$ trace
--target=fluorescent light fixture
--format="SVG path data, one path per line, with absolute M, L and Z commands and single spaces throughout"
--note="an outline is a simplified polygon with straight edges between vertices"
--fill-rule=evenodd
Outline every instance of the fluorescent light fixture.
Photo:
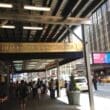
M 23 60 L 16 60 L 14 61 L 12 62 L 14 63 L 23 63 Z
M 31 64 L 26 66 L 30 67 L 35 67 L 37 65 Z
M 18 71 L 22 70 L 22 67 L 16 67 L 17 72 Z
M 34 65 L 38 64 L 38 62 L 29 62 L 29 65 Z
M 44 28 L 40 27 L 35 27 L 23 26 L 23 29 L 28 30 L 42 30 Z
M 0 8 L 12 8 L 14 6 L 12 4 L 4 3 L 0 3 Z
M 26 5 L 25 4 L 24 9 L 28 10 L 39 11 L 50 11 L 50 8 L 48 7 L 39 7 Z
M 38 69 L 36 67 L 32 66 L 27 66 L 26 69 Z
M 22 64 L 21 64 L 18 63 L 13 65 L 17 66 L 22 66 L 24 64 Z
M 1 26 L 0 27 L 2 28 L 11 29 L 15 29 L 15 26 L 11 25 L 3 25 Z

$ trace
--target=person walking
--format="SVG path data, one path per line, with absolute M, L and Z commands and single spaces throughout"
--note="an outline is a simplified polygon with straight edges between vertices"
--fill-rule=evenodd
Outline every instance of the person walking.
M 97 91 L 97 79 L 94 75 L 92 81 L 93 83 L 95 91 L 96 89 Z
M 28 92 L 28 89 L 26 84 L 23 79 L 22 81 L 21 79 L 21 84 L 19 86 L 19 97 L 21 110 L 26 110 L 26 104 Z
M 55 82 L 52 78 L 49 84 L 50 95 L 51 99 L 55 99 L 55 88 L 56 90 Z
M 42 83 L 42 79 L 41 81 L 38 77 L 37 86 L 36 84 L 37 88 L 37 93 L 38 103 L 40 101 L 41 95 L 41 91 Z

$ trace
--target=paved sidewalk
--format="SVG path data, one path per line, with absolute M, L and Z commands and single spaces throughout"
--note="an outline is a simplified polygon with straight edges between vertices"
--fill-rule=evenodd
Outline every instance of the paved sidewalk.
M 96 92 L 93 88 L 93 92 L 94 96 L 93 95 L 94 99 L 94 106 L 95 110 L 110 110 L 110 103 L 109 105 L 110 101 L 110 84 L 100 84 L 102 85 L 98 85 L 98 89 Z M 89 97 L 88 92 L 82 92 L 80 96 L 80 106 L 78 107 L 77 108 L 81 110 L 90 110 Z M 68 104 L 68 100 L 65 92 L 65 89 L 62 89 L 61 92 L 61 97 L 58 98 L 58 100 L 59 100 L 67 104 Z
M 25 110 L 80 110 L 76 108 L 78 107 L 74 107 L 64 103 L 56 99 L 50 99 L 50 97 L 46 96 L 44 97 L 42 97 L 39 102 L 37 99 L 29 99 L 27 105 L 27 109 Z M 1 109 L 0 107 L 0 110 L 2 110 L 20 110 L 20 106 L 19 103 L 18 104 L 16 100 L 12 100 L 14 101 L 11 101 L 7 104 Z

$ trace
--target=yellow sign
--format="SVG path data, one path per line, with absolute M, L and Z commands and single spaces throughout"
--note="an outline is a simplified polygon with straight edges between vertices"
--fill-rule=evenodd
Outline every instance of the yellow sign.
M 71 52 L 82 51 L 83 46 L 82 45 L 81 43 L 0 43 L 0 53 L 33 53 L 42 52 L 40 53 L 44 52 L 42 53 L 53 52 Z

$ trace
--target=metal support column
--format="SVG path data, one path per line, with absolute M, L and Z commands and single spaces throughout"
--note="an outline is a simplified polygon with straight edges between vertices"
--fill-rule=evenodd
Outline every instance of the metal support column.
M 94 104 L 93 93 L 92 84 L 92 80 L 90 66 L 90 62 L 89 53 L 90 55 L 89 49 L 88 40 L 89 39 L 85 38 L 84 25 L 84 24 L 81 25 L 82 31 L 82 36 L 83 40 L 68 27 L 70 26 L 66 26 L 67 29 L 74 35 L 75 35 L 76 38 L 80 40 L 78 41 L 80 41 L 84 44 L 83 45 L 84 50 L 83 50 L 85 62 L 87 77 L 88 83 L 89 97 L 90 106 L 90 110 L 96 110 L 94 108 Z
M 94 110 L 94 102 L 93 95 L 92 82 L 91 72 L 90 67 L 90 52 L 89 48 L 88 39 L 89 38 L 85 37 L 84 25 L 83 24 L 81 25 L 82 31 L 83 45 L 84 50 L 84 54 L 85 64 L 87 77 L 88 83 L 89 97 L 90 106 L 90 110 Z
M 7 77 L 7 96 L 9 97 L 10 94 L 9 93 L 10 81 L 10 72 L 8 70 Z
M 58 80 L 57 84 L 58 88 L 57 86 L 57 97 L 60 97 L 60 73 L 59 62 L 57 60 L 57 82 Z
M 47 79 L 47 67 L 45 70 L 45 82 Z
M 68 42 L 71 42 L 70 33 L 68 29 Z
M 13 84 L 13 80 L 14 76 L 12 72 L 12 74 L 12 82 Z

